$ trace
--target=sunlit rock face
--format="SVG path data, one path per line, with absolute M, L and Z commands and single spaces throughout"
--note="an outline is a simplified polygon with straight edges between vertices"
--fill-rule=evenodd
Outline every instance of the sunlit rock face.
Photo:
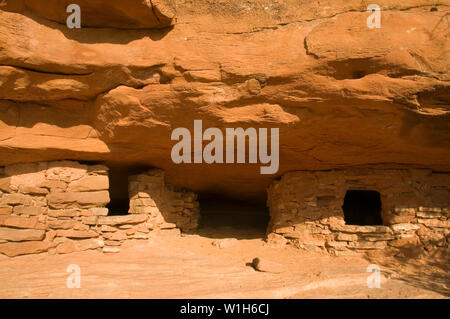
M 381 11 L 381 28 L 369 28 L 367 6 L 358 1 L 277 1 L 209 1 L 78 1 L 81 11 L 81 29 L 68 29 L 66 8 L 72 1 L 5 0 L 0 8 L 0 165 L 68 159 L 102 163 L 129 171 L 139 167 L 157 167 L 165 170 L 167 182 L 199 192 L 215 192 L 237 197 L 265 200 L 268 183 L 286 172 L 298 170 L 325 170 L 358 166 L 384 168 L 423 168 L 450 172 L 449 83 L 449 1 L 402 1 L 394 0 L 378 1 Z M 173 164 L 170 154 L 176 141 L 171 141 L 171 132 L 180 126 L 192 130 L 195 119 L 202 119 L 204 128 L 279 128 L 280 150 L 280 167 L 275 175 L 260 175 L 260 164 Z

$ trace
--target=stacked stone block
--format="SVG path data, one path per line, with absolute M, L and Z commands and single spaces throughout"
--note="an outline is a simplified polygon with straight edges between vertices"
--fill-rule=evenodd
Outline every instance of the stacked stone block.
M 449 218 L 450 206 L 450 175 L 426 170 L 388 170 L 366 169 L 350 169 L 317 172 L 303 171 L 287 173 L 278 181 L 274 181 L 268 189 L 268 204 L 271 216 L 268 232 L 268 241 L 278 245 L 288 243 L 300 248 L 311 250 L 325 250 L 334 255 L 341 255 L 387 248 L 394 250 L 406 247 L 449 247 L 450 222 Z M 383 225 L 366 226 L 346 225 L 342 208 L 346 190 L 374 190 L 380 193 L 382 204 L 382 215 Z

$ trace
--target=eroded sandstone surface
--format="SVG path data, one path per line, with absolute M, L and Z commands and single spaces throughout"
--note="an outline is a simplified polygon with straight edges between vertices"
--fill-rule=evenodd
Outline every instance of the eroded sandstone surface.
M 449 21 L 450 1 L 413 0 L 409 1 L 387 0 L 376 2 L 382 9 L 381 28 L 369 29 L 366 24 L 368 2 L 355 0 L 323 1 L 200 1 L 175 0 L 127 1 L 76 1 L 82 9 L 82 29 L 70 29 L 65 25 L 67 1 L 5 0 L 0 9 L 0 166 L 16 163 L 61 160 L 91 161 L 124 168 L 139 165 L 165 169 L 167 182 L 199 192 L 214 191 L 236 196 L 266 200 L 266 187 L 276 177 L 293 170 L 321 170 L 359 166 L 386 168 L 422 168 L 450 172 L 449 85 Z M 179 126 L 192 129 L 194 119 L 202 119 L 205 127 L 263 127 L 280 129 L 280 169 L 276 176 L 259 175 L 259 165 L 193 164 L 174 165 L 169 157 L 174 142 L 170 140 L 171 131 Z

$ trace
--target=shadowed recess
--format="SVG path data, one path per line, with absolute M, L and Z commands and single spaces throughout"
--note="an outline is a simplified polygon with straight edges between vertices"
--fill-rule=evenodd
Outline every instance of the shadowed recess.
M 214 194 L 207 194 L 203 193 L 199 195 L 201 219 L 200 217 L 199 235 L 215 238 L 229 238 L 229 237 L 241 239 L 260 238 L 264 236 L 270 218 L 268 208 L 258 203 L 229 198 Z
M 377 191 L 363 190 L 348 190 L 345 195 L 343 209 L 344 213 L 344 217 L 346 224 L 353 225 L 382 225 L 381 212 L 381 202 L 380 195 Z

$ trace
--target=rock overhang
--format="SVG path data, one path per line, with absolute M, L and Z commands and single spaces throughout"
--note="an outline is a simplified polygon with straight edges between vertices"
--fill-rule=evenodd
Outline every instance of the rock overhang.
M 353 2 L 315 8 L 313 3 L 303 7 L 291 2 L 260 8 L 250 5 L 242 11 L 235 2 L 202 5 L 196 8 L 183 1 L 175 1 L 179 25 L 163 33 L 153 30 L 117 30 L 106 22 L 104 30 L 87 26 L 67 33 L 66 26 L 41 19 L 19 13 L 1 12 L 2 25 L 12 36 L 2 38 L 2 73 L 0 143 L 1 165 L 19 162 L 66 159 L 101 161 L 127 166 L 144 165 L 164 168 L 171 183 L 198 191 L 214 190 L 232 195 L 265 199 L 265 189 L 274 178 L 293 170 L 323 170 L 356 166 L 395 168 L 429 168 L 440 171 L 449 171 L 448 152 L 448 63 L 441 54 L 445 36 L 445 2 L 418 1 L 414 4 L 394 3 L 380 4 L 385 12 L 382 30 L 369 30 L 365 25 L 367 13 L 360 3 Z M 176 165 L 170 162 L 171 130 L 177 127 L 189 127 L 200 117 L 210 127 L 280 127 L 280 171 L 276 176 L 266 177 L 259 174 L 257 165 Z M 209 23 L 211 17 L 232 23 Z M 154 73 L 160 74 L 160 81 L 154 81 Z M 437 5 L 437 11 L 430 11 L 431 5 Z M 233 15 L 242 18 L 237 24 Z M 327 36 L 331 31 L 336 37 Z

